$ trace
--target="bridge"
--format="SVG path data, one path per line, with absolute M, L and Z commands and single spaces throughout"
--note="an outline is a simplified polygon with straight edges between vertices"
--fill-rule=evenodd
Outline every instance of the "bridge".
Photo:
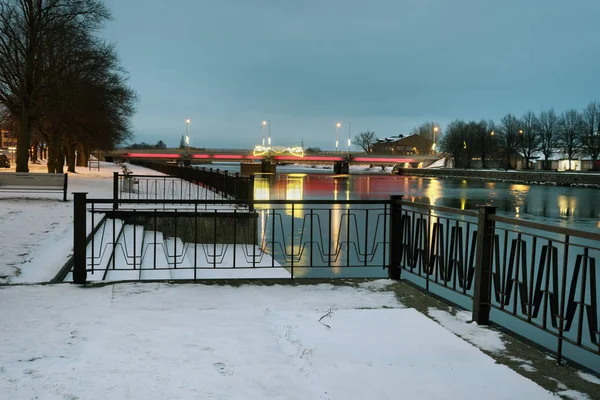
M 360 152 L 324 152 L 305 154 L 301 148 L 263 148 L 258 146 L 254 150 L 236 149 L 167 149 L 163 150 L 153 149 L 120 149 L 105 153 L 105 161 L 159 161 L 179 163 L 186 165 L 216 162 L 242 162 L 242 173 L 269 172 L 275 172 L 275 166 L 279 163 L 312 164 L 333 164 L 335 173 L 348 173 L 350 165 L 364 164 L 389 166 L 399 164 L 407 167 L 416 168 L 425 167 L 442 158 L 434 155 L 407 155 L 379 154 Z

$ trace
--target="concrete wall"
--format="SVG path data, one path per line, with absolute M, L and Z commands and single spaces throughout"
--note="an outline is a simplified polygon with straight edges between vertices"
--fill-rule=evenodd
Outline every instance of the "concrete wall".
M 512 172 L 496 171 L 463 170 L 459 169 L 425 169 L 421 170 L 405 169 L 402 174 L 406 176 L 414 176 L 469 179 L 490 180 L 498 180 L 522 183 L 552 184 L 562 186 L 576 186 L 576 185 L 600 187 L 600 174 L 596 173 L 562 173 L 542 171 L 537 172 L 529 171 L 516 171 Z
M 240 163 L 240 171 L 241 175 L 245 175 L 247 176 L 259 173 L 276 173 L 276 163 L 266 163 L 260 162 L 262 163 Z
M 140 210 L 136 215 L 127 212 L 115 213 L 115 217 L 123 220 L 128 224 L 143 226 L 146 231 L 153 231 L 162 232 L 165 237 L 177 237 L 188 243 L 192 243 L 247 244 L 257 244 L 258 239 L 257 234 L 258 214 L 254 212 L 229 212 L 198 212 L 197 214 L 186 212 L 177 213 L 177 219 L 175 223 L 174 212 L 145 212 Z

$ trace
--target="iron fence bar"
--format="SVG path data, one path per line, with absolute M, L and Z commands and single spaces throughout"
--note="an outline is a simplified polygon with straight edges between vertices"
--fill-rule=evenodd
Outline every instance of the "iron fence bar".
M 347 224 L 346 241 L 346 266 L 350 266 L 350 222 L 351 212 L 349 208 L 347 208 L 347 221 L 346 226 Z
M 258 222 L 257 218 L 252 218 L 253 224 L 253 236 L 252 251 L 253 249 L 252 256 L 252 266 L 255 267 L 256 265 L 256 250 L 257 244 Z
M 217 210 L 214 210 L 213 237 L 213 268 L 217 269 L 216 268 L 217 250 Z
M 314 238 L 313 233 L 313 227 L 314 229 L 313 223 L 314 211 L 311 207 L 310 212 L 310 264 L 312 267 L 313 263 L 313 250 L 314 246 L 313 239 Z
M 272 223 L 271 240 L 272 258 L 272 267 L 276 266 L 275 265 L 275 253 L 276 255 L 275 246 L 275 208 L 273 208 L 272 211 Z M 285 257 L 285 252 L 284 255 Z
M 447 213 L 473 217 L 477 217 L 477 211 L 459 209 L 447 207 L 430 205 L 429 204 L 419 203 L 407 201 L 402 201 L 403 206 L 436 211 Z
M 233 268 L 236 268 L 236 263 L 237 243 L 237 211 L 238 210 L 234 209 L 234 213 L 233 234 Z
M 135 271 L 136 267 L 136 230 L 135 219 L 132 227 L 133 229 L 133 268 Z
M 600 234 L 592 232 L 583 231 L 570 228 L 561 227 L 559 226 L 547 225 L 529 221 L 521 219 L 517 219 L 494 215 L 492 219 L 496 222 L 519 226 L 533 229 L 545 232 L 550 232 L 563 235 L 596 241 L 600 241 Z
M 198 233 L 198 206 L 196 203 L 194 211 L 194 265 L 194 281 L 198 280 L 197 279 L 197 255 Z M 235 265 L 235 250 L 234 251 L 234 267 Z M 235 228 L 235 224 L 234 222 L 234 226 Z M 235 209 L 234 212 L 235 214 Z M 235 245 L 234 248 L 235 249 Z
M 95 227 L 94 218 L 95 215 L 94 210 L 94 205 L 92 202 L 91 208 L 92 212 L 91 213 L 91 225 L 92 229 L 91 250 L 91 256 L 92 254 L 91 261 L 91 271 L 93 275 L 94 273 L 94 267 L 95 247 L 95 236 L 94 231 L 93 231 Z
M 177 236 L 178 221 L 177 210 L 175 210 L 174 215 L 174 228 L 173 247 L 174 265 L 174 269 L 177 269 L 177 242 L 178 234 Z
M 365 211 L 365 229 L 364 244 L 365 248 L 364 253 L 364 266 L 367 266 L 367 255 L 368 251 L 367 247 L 368 241 L 368 234 L 369 220 L 368 215 L 369 211 L 367 208 Z M 359 254 L 360 252 L 360 246 L 359 248 Z M 358 236 L 358 231 L 357 233 L 357 238 Z
M 328 252 L 327 256 L 328 262 L 328 267 L 331 267 L 331 258 L 332 254 L 331 250 L 332 236 L 332 211 L 330 208 L 328 211 L 329 216 L 328 221 Z
M 531 286 L 529 289 L 528 307 L 528 311 L 527 316 L 528 316 L 528 320 L 530 323 L 532 319 L 534 296 L 535 289 L 534 278 L 535 264 L 537 244 L 537 237 L 534 235 L 533 240 L 531 254 L 530 275 L 530 281 Z
M 153 230 L 153 234 L 154 238 L 153 243 L 153 269 L 156 269 L 157 265 L 156 266 L 157 256 L 157 214 L 155 209 L 153 221 L 154 223 Z
M 383 229 L 383 247 L 382 264 L 385 268 L 386 264 L 388 267 L 388 275 L 389 275 L 391 267 L 391 260 L 386 259 L 386 245 L 391 242 L 392 238 L 390 237 L 389 236 L 389 241 L 387 240 L 386 235 L 388 235 L 387 228 L 387 216 L 388 212 L 387 211 L 388 203 L 384 203 Z M 391 246 L 390 244 L 390 255 L 391 253 Z
M 292 207 L 291 211 L 292 215 L 291 222 L 291 278 L 293 281 L 294 277 L 294 226 L 295 212 L 294 203 L 292 203 Z
M 582 278 L 580 294 L 579 305 L 578 327 L 577 334 L 577 345 L 581 345 L 583 328 L 583 320 L 585 305 L 586 284 L 587 278 L 588 256 L 588 248 L 585 247 L 583 257 L 581 258 L 582 264 Z M 576 281 L 575 284 L 576 287 Z

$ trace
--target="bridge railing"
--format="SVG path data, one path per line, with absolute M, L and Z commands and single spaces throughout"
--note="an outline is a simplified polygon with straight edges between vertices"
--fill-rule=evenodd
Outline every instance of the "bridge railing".
M 210 189 L 222 197 L 239 200 L 252 199 L 254 195 L 254 176 L 243 176 L 238 173 L 232 174 L 226 171 L 210 168 L 199 168 L 188 166 L 182 166 L 171 164 L 143 162 L 136 162 L 135 164 L 166 174 L 174 178 Z M 182 196 L 186 193 L 186 188 L 189 197 L 180 197 L 180 199 L 194 200 L 199 198 L 194 196 L 194 188 L 187 188 L 180 187 L 180 192 Z M 165 191 L 163 197 L 149 197 L 145 199 L 149 200 L 154 199 L 168 200 L 173 198 L 168 196 L 168 191 Z

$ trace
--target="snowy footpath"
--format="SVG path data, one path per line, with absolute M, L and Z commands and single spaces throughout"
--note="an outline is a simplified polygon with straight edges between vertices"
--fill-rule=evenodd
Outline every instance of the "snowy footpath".
M 3 319 L 0 325 L 0 391 L 2 399 L 145 399 L 300 399 L 541 399 L 554 398 L 552 394 L 505 366 L 496 364 L 492 358 L 413 309 L 402 308 L 391 291 L 379 291 L 388 281 L 376 281 L 357 288 L 324 284 L 309 286 L 211 286 L 195 284 L 179 285 L 148 283 L 110 285 L 102 287 L 82 288 L 68 284 L 41 286 L 5 286 L 0 288 Z

